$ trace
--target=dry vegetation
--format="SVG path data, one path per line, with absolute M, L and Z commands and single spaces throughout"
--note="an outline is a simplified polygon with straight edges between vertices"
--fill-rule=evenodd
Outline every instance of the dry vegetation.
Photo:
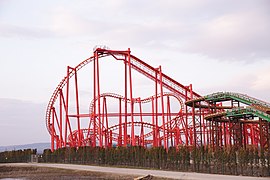
M 132 179 L 139 177 L 137 176 L 126 175 L 118 174 L 113 174 L 97 172 L 85 171 L 72 170 L 53 168 L 40 167 L 26 166 L 17 166 L 4 165 L 0 166 L 0 179 L 5 178 L 21 178 L 25 180 L 46 180 L 48 179 L 53 180 L 57 180 L 59 179 L 64 180 L 83 179 L 87 179 L 89 180 L 94 179 L 115 180 L 124 180 L 122 179 L 129 180 L 134 180 Z M 153 177 L 152 180 L 164 180 L 167 178 L 163 178 Z
M 98 172 L 82 171 L 71 170 L 61 169 L 52 168 L 38 167 L 29 167 L 23 166 L 19 167 L 11 166 L 0 166 L 0 178 L 20 178 L 32 180 L 39 180 L 52 179 L 50 180 L 63 179 L 67 180 L 76 179 L 108 179 L 106 180 L 115 179 L 134 179 L 135 177 L 136 176 L 131 176 L 114 174 L 102 173 Z

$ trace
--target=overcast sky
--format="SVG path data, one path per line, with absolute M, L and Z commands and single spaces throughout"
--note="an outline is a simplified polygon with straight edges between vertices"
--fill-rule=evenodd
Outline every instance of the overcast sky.
M 162 66 L 163 72 L 184 85 L 192 83 L 195 91 L 202 95 L 220 91 L 230 91 L 243 93 L 270 102 L 270 1 L 266 0 L 175 0 L 138 0 L 134 1 L 124 0 L 93 1 L 83 0 L 72 1 L 34 0 L 0 0 L 0 84 L 0 146 L 5 145 L 41 142 L 49 142 L 50 138 L 45 125 L 45 112 L 47 104 L 52 93 L 65 74 L 67 65 L 74 66 L 91 56 L 95 45 L 107 45 L 110 49 L 125 50 L 131 47 L 132 54 L 143 60 L 154 67 Z

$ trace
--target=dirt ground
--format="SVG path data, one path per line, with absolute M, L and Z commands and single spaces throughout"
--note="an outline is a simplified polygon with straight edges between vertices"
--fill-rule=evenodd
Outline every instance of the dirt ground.
M 26 180 L 45 180 L 49 179 L 52 180 L 56 180 L 61 179 L 61 180 L 86 179 L 111 180 L 134 180 L 132 179 L 139 177 L 137 176 L 126 175 L 118 174 L 113 174 L 97 172 L 86 171 L 72 170 L 53 168 L 42 167 L 24 166 L 12 166 L 9 165 L 5 166 L 0 166 L 0 179 L 5 178 L 16 178 Z M 164 180 L 167 178 L 161 178 L 153 177 L 152 180 Z

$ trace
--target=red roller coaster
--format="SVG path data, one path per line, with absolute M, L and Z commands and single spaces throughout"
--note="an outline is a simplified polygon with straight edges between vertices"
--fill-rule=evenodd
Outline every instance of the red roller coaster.
M 130 49 L 126 51 L 111 50 L 104 48 L 96 48 L 92 57 L 85 60 L 73 68 L 67 66 L 67 74 L 56 88 L 49 102 L 46 113 L 46 124 L 51 137 L 51 150 L 64 147 L 97 146 L 103 147 L 122 146 L 133 146 L 156 147 L 162 146 L 166 149 L 171 146 L 185 145 L 192 146 L 210 145 L 217 146 L 237 145 L 242 146 L 251 145 L 269 147 L 269 138 L 270 104 L 243 95 L 230 93 L 225 97 L 226 93 L 215 94 L 202 97 L 192 90 L 192 85 L 184 86 L 163 73 L 161 67 L 155 68 L 131 54 Z M 244 104 L 252 107 L 250 111 L 240 111 Z M 236 108 L 239 110 L 237 114 Z

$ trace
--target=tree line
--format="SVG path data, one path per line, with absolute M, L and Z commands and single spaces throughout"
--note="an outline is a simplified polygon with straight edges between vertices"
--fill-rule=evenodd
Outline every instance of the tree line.
M 225 148 L 218 148 L 214 149 L 207 147 L 189 147 L 187 146 L 171 147 L 166 151 L 163 147 L 145 148 L 140 146 L 103 148 L 101 147 L 90 147 L 86 146 L 77 148 L 71 147 L 61 148 L 52 152 L 50 149 L 45 149 L 42 154 L 39 155 L 39 162 L 52 163 L 66 163 L 79 164 L 128 167 L 133 167 L 157 169 L 177 171 L 196 172 L 218 174 L 236 175 L 259 176 L 270 176 L 270 153 L 268 150 L 264 151 L 254 147 L 242 148 L 231 147 Z M 0 163 L 30 162 L 30 156 L 37 153 L 36 149 L 27 149 L 23 150 L 0 152 Z
M 208 147 L 187 147 L 189 146 L 170 147 L 167 152 L 163 147 L 147 148 L 138 146 L 130 147 L 113 147 L 109 148 L 93 147 L 89 147 L 71 148 L 64 148 L 58 149 L 53 152 L 50 149 L 44 150 L 42 157 L 39 161 L 53 163 L 66 163 L 79 164 L 100 165 L 113 166 L 130 167 L 149 168 L 167 170 L 193 172 L 219 174 L 236 175 L 259 176 L 270 176 L 270 155 L 269 151 L 259 151 L 258 148 L 251 147 L 246 149 L 233 147 L 223 148 L 217 148 L 214 150 Z
M 30 162 L 31 158 L 31 155 L 36 154 L 37 154 L 37 149 L 25 149 L 23 150 L 14 150 L 10 151 L 0 152 L 0 163 L 15 163 L 26 162 Z

